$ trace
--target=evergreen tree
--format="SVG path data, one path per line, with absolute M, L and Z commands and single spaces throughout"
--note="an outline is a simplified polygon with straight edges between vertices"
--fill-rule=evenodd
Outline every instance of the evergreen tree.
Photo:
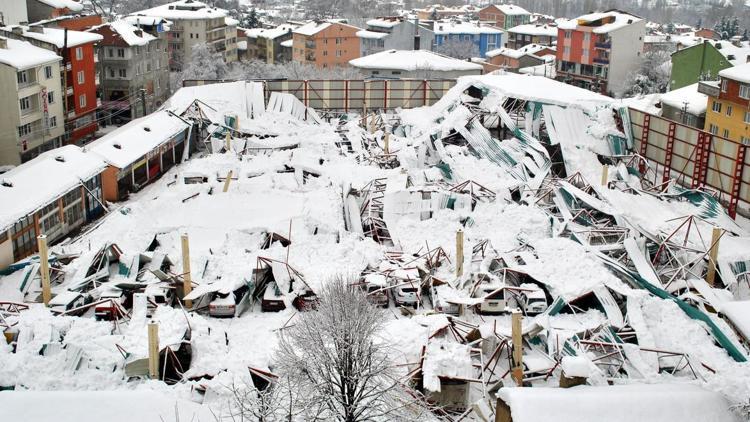
M 742 41 L 749 41 L 750 39 L 748 35 L 748 29 L 745 29 L 742 36 Z
M 252 8 L 249 13 L 245 14 L 241 24 L 243 28 L 249 29 L 261 27 L 261 23 L 259 19 L 255 8 Z

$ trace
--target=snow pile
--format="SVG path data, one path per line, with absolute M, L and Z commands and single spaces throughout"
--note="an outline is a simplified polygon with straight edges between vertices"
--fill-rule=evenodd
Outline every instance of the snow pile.
M 467 346 L 461 344 L 435 341 L 429 343 L 426 349 L 423 366 L 423 382 L 424 388 L 430 391 L 437 392 L 441 392 L 441 378 L 452 379 L 469 379 L 473 378 L 473 370 L 471 356 L 471 349 Z

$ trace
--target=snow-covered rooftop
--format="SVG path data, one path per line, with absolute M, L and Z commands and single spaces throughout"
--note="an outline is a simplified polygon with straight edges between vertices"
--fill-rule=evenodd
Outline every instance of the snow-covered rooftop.
M 435 34 L 445 35 L 446 34 L 501 34 L 504 32 L 500 29 L 488 26 L 480 26 L 478 22 L 436 22 L 434 28 Z
M 530 12 L 523 8 L 522 7 L 510 4 L 501 4 L 497 5 L 493 5 L 506 15 L 530 15 Z
M 134 15 L 156 16 L 171 20 L 210 19 L 228 17 L 228 10 L 212 7 L 205 3 L 195 0 L 180 0 L 137 12 Z
M 482 70 L 481 65 L 453 58 L 429 51 L 425 50 L 388 50 L 351 60 L 350 65 L 354 67 L 368 69 L 396 69 L 406 71 L 413 71 L 423 69 L 442 71 Z
M 151 16 L 143 14 L 138 13 L 127 16 L 123 16 L 121 20 L 123 20 L 137 27 L 139 25 L 151 26 L 155 26 L 160 24 L 169 26 L 171 22 L 164 18 L 160 16 Z
M 505 48 L 501 48 L 489 51 L 486 54 L 487 57 L 494 57 L 500 55 L 518 59 L 526 55 L 536 55 L 540 52 L 551 47 L 537 44 L 529 44 L 519 49 Z
M 257 34 L 268 39 L 274 39 L 280 36 L 293 32 L 297 27 L 297 25 L 286 24 L 282 24 L 274 28 L 267 29 Z
M 98 156 L 84 153 L 80 147 L 73 145 L 67 145 L 51 151 L 46 152 L 28 162 L 24 163 L 5 173 L 0 175 L 0 201 L 3 205 L 0 209 L 0 232 L 6 229 L 20 218 L 33 212 L 75 187 L 81 185 L 82 181 L 86 181 L 106 168 L 106 163 Z
M 719 71 L 719 76 L 725 78 L 730 79 L 744 83 L 750 83 L 750 62 L 744 64 L 736 65 L 730 68 Z
M 0 38 L 6 40 L 7 48 L 0 48 L 0 62 L 13 67 L 19 70 L 23 70 L 44 64 L 62 60 L 62 58 L 58 56 L 52 51 L 35 46 L 28 42 L 1 37 Z
M 73 12 L 78 12 L 82 11 L 84 7 L 82 3 L 78 1 L 72 0 L 35 0 L 48 6 L 52 7 L 56 9 L 61 9 L 65 8 Z
M 10 32 L 15 28 L 21 28 L 23 32 L 23 36 L 29 38 L 44 42 L 53 44 L 58 48 L 64 48 L 66 41 L 66 33 L 67 31 L 67 47 L 74 47 L 86 44 L 99 42 L 104 38 L 100 35 L 94 33 L 60 29 L 62 28 L 50 28 L 38 26 L 28 27 L 30 26 L 12 26 L 1 28 Z
M 562 29 L 569 30 L 575 29 L 579 26 L 594 26 L 593 32 L 602 34 L 617 30 L 631 24 L 642 21 L 642 19 L 630 14 L 618 11 L 609 11 L 607 12 L 599 12 L 583 15 L 573 19 L 559 22 L 558 26 Z
M 682 109 L 687 106 L 686 110 L 689 114 L 698 115 L 704 114 L 706 112 L 708 100 L 708 95 L 698 92 L 698 82 L 678 89 L 661 94 L 661 101 L 662 103 L 678 109 Z
M 547 24 L 523 24 L 510 28 L 507 30 L 509 33 L 513 33 L 526 35 L 541 36 L 557 37 L 558 28 L 555 26 Z
M 186 129 L 188 125 L 179 118 L 172 115 L 166 111 L 158 111 L 147 116 L 134 120 L 87 145 L 85 149 L 102 157 L 106 162 L 115 167 L 121 169 L 133 163 L 160 145 L 168 141 Z
M 91 28 L 89 31 L 95 31 L 100 28 L 108 27 L 116 34 L 127 44 L 130 46 L 143 46 L 156 39 L 154 36 L 144 31 L 124 20 L 118 20 Z
M 389 19 L 380 18 L 376 19 L 370 19 L 365 23 L 369 26 L 384 28 L 392 28 L 396 26 L 402 22 L 402 19 Z
M 356 36 L 360 38 L 373 39 L 382 39 L 387 37 L 391 34 L 384 32 L 378 32 L 365 30 L 361 30 L 356 32 Z
M 299 27 L 293 30 L 294 33 L 306 36 L 311 36 L 321 31 L 326 29 L 332 25 L 337 24 L 342 25 L 359 30 L 359 28 L 337 20 L 328 20 L 326 21 L 313 21 Z

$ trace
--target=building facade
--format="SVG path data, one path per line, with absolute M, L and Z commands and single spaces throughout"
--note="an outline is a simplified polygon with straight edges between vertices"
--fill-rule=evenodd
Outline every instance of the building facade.
M 525 24 L 513 27 L 507 30 L 507 36 L 506 47 L 514 49 L 519 49 L 530 44 L 535 44 L 548 46 L 552 46 L 556 44 L 558 31 L 556 26 L 549 24 L 542 24 L 538 25 L 532 24 Z
M 434 25 L 435 41 L 436 51 L 441 51 L 447 53 L 446 49 L 458 47 L 465 48 L 464 45 L 472 44 L 474 50 L 467 53 L 481 57 L 485 57 L 487 52 L 502 47 L 503 43 L 503 31 L 493 27 L 486 26 L 482 26 L 477 22 L 436 22 Z
M 17 165 L 30 160 L 44 151 L 59 147 L 63 144 L 64 126 L 64 98 L 60 75 L 60 64 L 63 59 L 51 51 L 34 46 L 27 42 L 0 37 L 0 107 L 4 110 L 0 114 L 0 165 Z
M 194 46 L 200 44 L 207 44 L 216 51 L 221 52 L 226 63 L 238 61 L 237 38 L 237 21 L 229 17 L 227 10 L 211 7 L 204 3 L 194 0 L 181 0 L 132 14 L 129 20 L 141 17 L 148 19 L 156 17 L 162 18 L 171 22 L 168 33 L 169 66 L 172 71 L 180 71 L 189 60 Z
M 0 2 L 0 24 L 5 25 L 14 25 L 28 23 L 28 15 L 27 11 L 26 0 L 5 0 Z
M 618 93 L 624 90 L 626 78 L 629 73 L 637 70 L 639 66 L 639 58 L 643 49 L 643 37 L 645 33 L 645 21 L 638 17 L 615 10 L 593 13 L 559 23 L 556 55 L 558 80 L 601 93 Z
M 298 28 L 293 31 L 293 60 L 302 63 L 316 66 L 320 68 L 328 68 L 336 66 L 348 66 L 349 61 L 360 56 L 360 43 L 356 33 L 361 29 L 350 25 L 338 22 L 310 22 Z
M 74 0 L 25 0 L 28 17 L 28 22 L 36 22 L 52 18 L 78 13 L 83 11 L 84 7 L 82 3 Z
M 433 31 L 427 28 L 417 25 L 413 22 L 400 17 L 386 18 L 372 19 L 367 22 L 367 29 L 358 31 L 357 35 L 360 39 L 360 50 L 361 56 L 365 56 L 390 49 L 400 50 L 433 50 L 435 47 L 435 35 Z
M 503 29 L 507 29 L 521 25 L 528 24 L 531 18 L 531 13 L 521 7 L 509 4 L 502 4 L 500 5 L 488 5 L 479 11 L 479 17 L 480 21 L 493 23 L 497 27 Z
M 98 108 L 97 97 L 98 81 L 96 65 L 95 44 L 101 41 L 102 37 L 98 34 L 55 28 L 48 28 L 37 25 L 30 26 L 17 26 L 0 28 L 0 35 L 29 42 L 34 45 L 52 51 L 63 59 L 60 76 L 62 80 L 63 90 L 62 98 L 65 116 L 64 126 L 65 130 L 65 143 L 82 144 L 93 138 L 98 126 L 96 113 Z
M 124 21 L 120 20 L 90 29 L 104 38 L 97 48 L 99 61 L 101 109 L 102 117 L 108 117 L 110 121 L 125 121 L 146 115 L 159 108 L 170 95 L 167 42 L 152 35 Z
M 366 78 L 383 79 L 455 79 L 462 76 L 471 75 L 481 75 L 483 70 L 481 65 L 449 57 L 426 50 L 388 50 L 352 60 L 349 64 L 360 71 Z
M 671 56 L 672 67 L 670 78 L 670 90 L 678 89 L 704 80 L 715 80 L 720 71 L 745 63 L 750 59 L 750 43 L 745 42 L 736 44 L 726 41 L 715 41 L 705 40 L 701 42 L 674 52 Z
M 485 72 L 501 69 L 513 72 L 517 72 L 521 68 L 536 66 L 545 63 L 544 55 L 555 55 L 555 50 L 549 47 L 535 44 L 531 44 L 519 49 L 501 48 L 487 52 L 487 58 L 485 62 Z
M 106 166 L 102 159 L 94 155 L 84 153 L 78 146 L 68 145 L 45 153 L 3 174 L 4 183 L 0 188 L 0 203 L 4 204 L 4 212 L 0 222 L 0 270 L 5 269 L 12 264 L 37 252 L 37 236 L 44 234 L 50 244 L 63 239 L 86 223 L 95 220 L 103 213 L 103 201 L 101 185 L 101 176 Z
M 750 62 L 720 71 L 718 75 L 720 80 L 717 90 L 701 90 L 709 95 L 705 123 L 705 130 L 711 133 L 750 146 Z

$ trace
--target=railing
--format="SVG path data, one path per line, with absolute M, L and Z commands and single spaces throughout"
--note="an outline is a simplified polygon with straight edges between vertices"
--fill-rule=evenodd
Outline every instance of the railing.
M 747 168 L 750 164 L 747 150 L 750 146 L 658 116 L 630 108 L 631 127 L 634 139 L 634 149 L 656 166 L 655 173 L 661 175 L 661 179 L 654 182 L 661 183 L 673 176 L 683 186 L 694 188 L 703 187 L 715 192 L 720 200 L 727 205 L 730 216 L 734 217 L 739 212 L 746 215 L 750 210 L 750 172 Z
M 595 48 L 606 49 L 610 49 L 611 47 L 611 42 L 595 42 Z
M 594 64 L 595 63 L 602 64 L 609 64 L 609 60 L 605 58 L 604 58 L 597 57 L 593 59 Z
M 716 97 L 720 96 L 720 88 L 717 81 L 709 82 L 704 81 L 700 81 L 698 85 L 698 92 L 711 96 Z

